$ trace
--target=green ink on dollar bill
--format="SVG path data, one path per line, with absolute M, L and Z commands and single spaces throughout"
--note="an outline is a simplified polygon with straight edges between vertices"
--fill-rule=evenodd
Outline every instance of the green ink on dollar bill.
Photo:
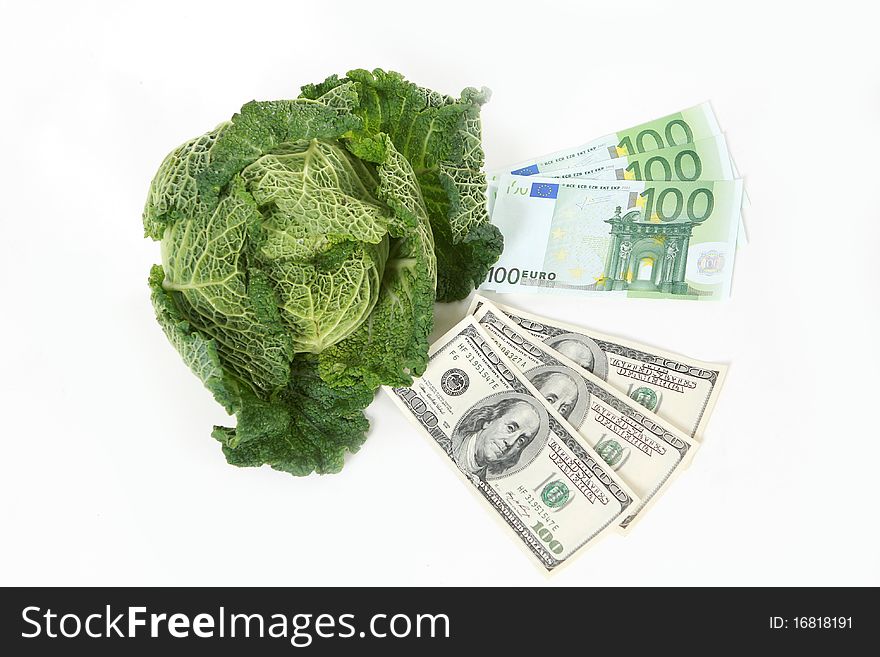
M 629 529 L 650 502 L 669 485 L 673 476 L 688 464 L 698 445 L 669 422 L 655 415 L 590 372 L 539 340 L 530 341 L 529 336 L 489 302 L 485 302 L 473 316 L 508 359 L 521 370 L 542 396 L 548 406 L 555 409 L 577 430 L 579 434 L 632 489 L 642 500 L 621 523 L 621 529 Z
M 540 316 L 495 302 L 493 307 L 506 316 L 523 334 L 552 348 L 632 399 L 671 423 L 685 434 L 700 441 L 720 392 L 727 370 L 726 365 L 707 362 L 587 328 Z M 475 315 L 490 300 L 477 294 L 468 312 Z
M 507 358 L 470 315 L 432 345 L 426 371 L 408 388 L 386 389 L 391 398 L 413 424 L 437 446 L 475 492 L 487 502 L 493 513 L 517 535 L 527 549 L 548 571 L 558 567 L 580 549 L 613 530 L 640 505 L 640 499 L 555 409 L 548 407 L 535 387 Z M 564 482 L 568 496 L 559 485 L 546 490 L 550 482 Z M 456 386 L 449 386 L 449 371 L 455 371 Z

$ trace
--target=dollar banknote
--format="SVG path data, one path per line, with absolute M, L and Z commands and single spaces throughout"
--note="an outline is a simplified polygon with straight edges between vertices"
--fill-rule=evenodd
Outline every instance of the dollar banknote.
M 506 242 L 499 261 L 490 269 L 482 288 L 499 292 L 570 293 L 612 296 L 713 300 L 725 298 L 729 293 L 742 201 L 742 181 L 598 181 L 505 175 L 499 181 L 498 193 L 491 220 L 501 231 Z
M 421 432 L 436 444 L 469 484 L 547 570 L 556 568 L 581 548 L 619 526 L 640 504 L 640 499 L 557 412 L 546 404 L 538 391 L 504 354 L 470 315 L 430 347 L 428 369 L 408 388 L 386 389 L 394 402 Z
M 547 154 L 531 160 L 518 163 L 502 170 L 490 172 L 489 180 L 506 172 L 518 175 L 543 175 L 554 170 L 593 163 L 624 156 L 687 144 L 721 134 L 720 127 L 710 104 L 707 102 L 642 124 L 600 137 L 581 145 Z
M 634 522 L 671 482 L 673 478 L 691 459 L 698 445 L 667 421 L 657 416 L 632 399 L 620 393 L 603 381 L 539 340 L 529 337 L 487 300 L 473 316 L 508 358 L 517 366 L 551 406 L 573 426 L 586 441 L 624 480 L 642 500 L 621 522 L 622 529 L 632 528 Z
M 484 304 L 491 303 L 524 335 L 545 344 L 668 422 L 693 439 L 701 441 L 707 423 L 721 390 L 727 369 L 726 365 L 706 362 L 590 329 L 539 316 L 492 301 L 480 295 L 476 295 L 468 312 L 473 315 L 479 312 Z

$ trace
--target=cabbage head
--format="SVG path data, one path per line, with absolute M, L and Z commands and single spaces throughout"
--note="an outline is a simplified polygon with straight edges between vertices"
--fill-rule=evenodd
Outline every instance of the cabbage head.
M 158 322 L 185 362 L 236 420 L 236 428 L 216 427 L 213 432 L 230 464 L 245 466 L 267 465 L 297 475 L 340 471 L 346 451 L 357 451 L 369 427 L 363 412 L 379 385 L 406 386 L 425 369 L 434 302 L 465 298 L 502 251 L 502 238 L 486 216 L 479 110 L 489 91 L 467 88 L 457 100 L 419 87 L 393 72 L 358 70 L 303 88 L 299 99 L 248 103 L 227 122 L 175 149 L 164 159 L 151 185 L 142 219 L 146 235 L 161 242 L 162 264 L 152 268 L 149 281 Z

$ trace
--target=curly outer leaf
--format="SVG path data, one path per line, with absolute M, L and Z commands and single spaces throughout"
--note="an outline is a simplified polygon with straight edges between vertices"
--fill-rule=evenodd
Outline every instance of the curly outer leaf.
M 286 101 L 250 102 L 243 106 L 239 114 L 234 115 L 229 126 L 217 139 L 212 150 L 212 156 L 207 168 L 197 176 L 199 192 L 209 205 L 216 202 L 224 186 L 246 166 L 279 145 L 296 141 L 319 138 L 332 139 L 360 126 L 359 119 L 344 109 L 322 103 L 301 99 Z
M 373 399 L 373 390 L 365 386 L 331 387 L 317 375 L 314 357 L 300 356 L 292 363 L 293 374 L 289 388 L 270 403 L 255 399 L 245 407 L 248 411 L 239 414 L 237 428 L 215 427 L 212 435 L 222 444 L 224 454 L 231 465 L 252 467 L 267 464 L 277 470 L 300 476 L 316 472 L 320 474 L 337 472 L 343 468 L 345 452 L 356 452 L 365 440 L 368 423 L 362 411 Z
M 230 124 L 226 121 L 212 131 L 184 143 L 166 156 L 151 183 L 143 214 L 144 235 L 158 241 L 163 238 L 166 229 L 178 221 L 189 217 L 208 213 L 209 209 L 204 200 L 200 198 L 197 178 L 208 168 L 215 143 Z
M 252 197 L 244 189 L 243 182 L 239 179 L 211 212 L 195 214 L 167 229 L 162 246 L 165 279 L 162 284 L 184 316 L 204 335 L 214 340 L 224 366 L 255 389 L 269 393 L 285 385 L 289 377 L 289 362 L 294 352 L 293 342 L 281 321 L 272 289 L 265 275 L 257 269 L 245 269 L 245 251 L 249 237 L 259 224 L 260 216 Z
M 222 364 L 214 341 L 203 336 L 192 328 L 190 323 L 179 310 L 170 295 L 162 286 L 165 276 L 162 266 L 154 265 L 151 270 L 149 280 L 152 301 L 157 319 L 166 336 L 181 356 L 186 364 L 199 378 L 212 393 L 217 401 L 230 413 L 234 413 L 241 405 L 238 387 L 228 376 Z
M 436 240 L 435 248 L 439 265 L 438 271 L 437 300 L 448 301 L 463 298 L 484 279 L 488 269 L 501 253 L 503 241 L 499 231 L 491 226 L 485 207 L 485 180 L 478 108 L 489 99 L 489 89 L 466 88 L 458 100 L 409 83 L 399 74 L 377 69 L 373 71 L 353 70 L 344 78 L 332 76 L 321 83 L 302 87 L 302 97 L 324 101 L 343 90 L 355 89 L 358 106 L 352 110 L 362 121 L 361 127 L 352 131 L 360 139 L 358 156 L 371 155 L 380 148 L 370 138 L 382 133 L 387 134 L 397 150 L 407 158 L 417 175 Z M 456 263 L 453 269 L 444 263 Z
M 165 276 L 158 264 L 151 270 L 150 281 L 153 302 L 160 325 L 185 362 L 229 413 L 237 416 L 237 428 L 216 427 L 212 435 L 223 444 L 223 452 L 230 464 L 242 466 L 256 466 L 268 464 L 274 468 L 297 475 L 336 472 L 342 467 L 345 451 L 356 451 L 363 442 L 369 424 L 361 411 L 372 401 L 373 391 L 365 386 L 333 388 L 319 378 L 314 358 L 301 358 L 294 361 L 290 385 L 266 400 L 258 396 L 248 386 L 240 384 L 221 363 L 215 341 L 201 334 L 182 316 L 170 295 L 162 286 Z
M 438 270 L 444 270 L 447 275 L 443 277 L 438 277 L 436 296 L 438 301 L 449 301 L 462 299 L 468 296 L 473 288 L 479 286 L 503 249 L 503 239 L 497 227 L 491 224 L 484 224 L 474 228 L 463 241 L 451 248 L 441 248 L 441 244 L 450 245 L 450 238 L 447 234 L 435 232 L 436 251 L 438 262 Z

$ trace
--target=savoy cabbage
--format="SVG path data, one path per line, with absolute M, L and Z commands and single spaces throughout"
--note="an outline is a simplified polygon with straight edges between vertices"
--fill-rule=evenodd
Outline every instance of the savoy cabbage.
M 151 185 L 143 216 L 145 235 L 161 242 L 162 264 L 153 267 L 149 280 L 157 319 L 181 357 L 237 422 L 236 428 L 216 427 L 213 433 L 231 464 L 246 466 L 268 465 L 298 475 L 339 471 L 346 451 L 354 451 L 363 443 L 368 425 L 363 413 L 378 385 L 406 386 L 425 369 L 434 302 L 465 298 L 501 252 L 502 238 L 485 213 L 479 110 L 489 91 L 466 88 L 458 99 L 418 87 L 394 72 L 357 70 L 304 88 L 299 99 L 248 103 L 231 120 L 175 149 L 165 158 Z

